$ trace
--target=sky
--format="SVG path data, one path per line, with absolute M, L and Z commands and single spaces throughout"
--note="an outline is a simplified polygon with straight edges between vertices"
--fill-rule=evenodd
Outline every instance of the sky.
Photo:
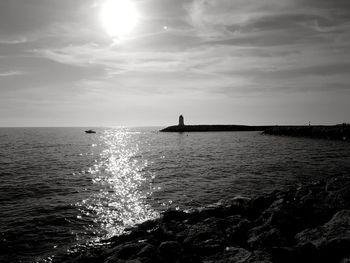
M 102 11 L 108 0 L 0 0 L 0 126 L 166 126 L 176 124 L 180 114 L 184 114 L 185 124 L 246 124 L 250 125 L 301 124 L 335 124 L 350 121 L 350 0 L 132 0 L 120 0 L 131 2 L 138 18 L 133 27 L 125 34 L 111 36 L 103 23 Z

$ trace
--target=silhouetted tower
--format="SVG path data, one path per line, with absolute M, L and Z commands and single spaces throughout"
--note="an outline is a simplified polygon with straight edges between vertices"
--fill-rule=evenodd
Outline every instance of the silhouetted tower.
M 184 119 L 182 115 L 180 115 L 179 118 L 179 126 L 184 126 Z

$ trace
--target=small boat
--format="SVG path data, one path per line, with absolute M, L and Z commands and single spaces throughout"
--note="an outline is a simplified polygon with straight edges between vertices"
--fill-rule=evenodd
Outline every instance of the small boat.
M 90 133 L 88 134 L 96 133 L 96 131 L 89 129 L 91 130 L 86 130 L 85 133 Z

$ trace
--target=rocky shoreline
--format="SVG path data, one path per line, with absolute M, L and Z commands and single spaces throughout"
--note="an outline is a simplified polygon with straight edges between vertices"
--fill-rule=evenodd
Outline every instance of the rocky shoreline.
M 321 181 L 286 191 L 278 191 L 252 199 L 240 197 L 235 198 L 213 206 L 187 213 L 182 211 L 170 210 L 163 213 L 161 218 L 143 223 L 130 230 L 128 234 L 111 238 L 106 246 L 95 248 L 76 254 L 67 255 L 55 258 L 52 262 L 91 262 L 122 263 L 126 262 L 141 263 L 159 263 L 163 262 L 184 263 L 239 262 L 243 263 L 262 262 L 337 262 L 341 263 L 350 262 L 350 178 L 345 176 L 338 176 L 325 181 Z

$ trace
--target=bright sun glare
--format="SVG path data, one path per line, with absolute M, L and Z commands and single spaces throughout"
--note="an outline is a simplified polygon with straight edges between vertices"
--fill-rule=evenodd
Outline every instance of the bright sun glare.
M 106 0 L 102 6 L 100 16 L 101 21 L 103 26 L 108 34 L 112 37 L 121 37 L 127 35 L 134 27 L 137 24 L 139 16 L 137 11 L 133 3 L 129 0 Z

